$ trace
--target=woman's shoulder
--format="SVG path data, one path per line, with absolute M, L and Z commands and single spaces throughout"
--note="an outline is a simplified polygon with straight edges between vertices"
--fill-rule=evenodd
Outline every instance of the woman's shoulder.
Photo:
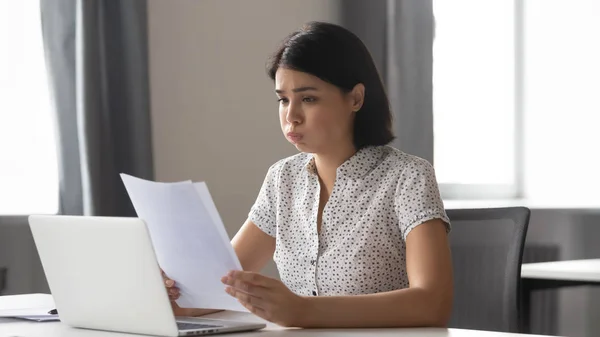
M 403 151 L 392 146 L 387 145 L 380 147 L 385 154 L 385 160 L 389 162 L 391 167 L 397 168 L 398 172 L 401 173 L 407 170 L 412 171 L 420 171 L 420 172 L 433 170 L 432 164 L 427 160 L 421 157 L 403 152 Z
M 410 194 L 417 195 L 425 192 L 429 192 L 437 194 L 437 179 L 433 165 L 427 160 L 421 157 L 407 153 L 392 147 L 388 147 L 387 151 L 389 151 L 386 158 L 388 162 L 388 167 L 394 168 L 390 170 L 389 177 L 392 181 L 395 181 L 396 190 L 396 194 Z
M 385 174 L 389 182 L 396 186 L 396 193 L 400 193 L 403 189 L 411 189 L 420 190 L 424 188 L 429 188 L 429 186 L 437 185 L 437 179 L 433 165 L 427 160 L 421 157 L 415 155 L 409 154 L 391 146 L 385 148 L 386 153 L 384 161 L 387 169 Z

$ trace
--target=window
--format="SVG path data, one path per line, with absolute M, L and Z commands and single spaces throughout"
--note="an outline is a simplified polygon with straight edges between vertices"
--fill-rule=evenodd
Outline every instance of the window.
M 436 22 L 436 32 L 434 46 L 433 82 L 434 90 L 434 147 L 436 170 L 444 197 L 507 197 L 516 194 L 515 159 L 515 122 L 514 83 L 515 79 L 514 44 L 514 2 L 504 0 L 484 1 L 476 0 L 436 0 L 433 5 Z
M 40 9 L 38 1 L 1 1 L 0 6 L 0 215 L 24 215 L 34 213 L 56 213 L 58 209 L 58 181 L 57 154 L 47 75 L 45 64 L 41 30 Z
M 436 39 L 434 43 L 434 159 L 443 197 L 447 199 L 494 199 L 523 198 L 555 202 L 575 198 L 589 201 L 600 187 L 600 155 L 594 144 L 600 145 L 600 102 L 597 98 L 600 91 L 600 44 L 596 43 L 600 29 L 600 3 L 596 0 L 517 0 L 513 1 L 499 0 L 482 1 L 472 0 L 434 0 L 434 14 L 436 18 Z
M 540 200 L 551 198 L 567 203 L 593 203 L 600 205 L 600 98 L 600 11 L 600 0 L 527 0 L 525 8 L 524 90 L 525 94 L 524 115 L 526 136 L 524 145 L 524 190 L 528 197 Z

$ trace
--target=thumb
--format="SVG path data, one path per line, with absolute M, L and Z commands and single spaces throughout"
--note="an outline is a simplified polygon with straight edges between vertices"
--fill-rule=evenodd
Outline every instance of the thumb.
M 175 281 L 171 279 L 166 275 L 162 269 L 161 270 L 161 274 L 163 278 L 163 282 L 164 281 L 166 286 L 171 287 L 175 284 Z

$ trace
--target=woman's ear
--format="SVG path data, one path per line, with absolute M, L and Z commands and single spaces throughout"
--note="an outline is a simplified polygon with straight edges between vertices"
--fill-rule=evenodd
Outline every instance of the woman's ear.
M 365 91 L 365 86 L 361 83 L 359 83 L 355 85 L 355 86 L 352 90 L 349 95 L 351 107 L 353 112 L 357 112 L 360 110 L 364 103 Z

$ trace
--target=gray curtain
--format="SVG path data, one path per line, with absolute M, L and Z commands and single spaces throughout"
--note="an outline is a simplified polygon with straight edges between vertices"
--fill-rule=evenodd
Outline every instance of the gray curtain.
M 370 50 L 386 86 L 394 117 L 394 127 L 397 138 L 393 145 L 404 151 L 421 157 L 433 163 L 433 124 L 432 79 L 434 23 L 432 0 L 344 0 L 342 8 L 342 24 L 360 37 Z
M 76 214 L 111 216 L 135 216 L 134 211 L 119 176 L 121 172 L 153 180 L 153 169 L 149 99 L 147 36 L 147 5 L 145 0 L 116 1 L 112 0 L 41 0 L 44 44 L 56 119 L 60 175 L 60 196 L 61 214 Z

